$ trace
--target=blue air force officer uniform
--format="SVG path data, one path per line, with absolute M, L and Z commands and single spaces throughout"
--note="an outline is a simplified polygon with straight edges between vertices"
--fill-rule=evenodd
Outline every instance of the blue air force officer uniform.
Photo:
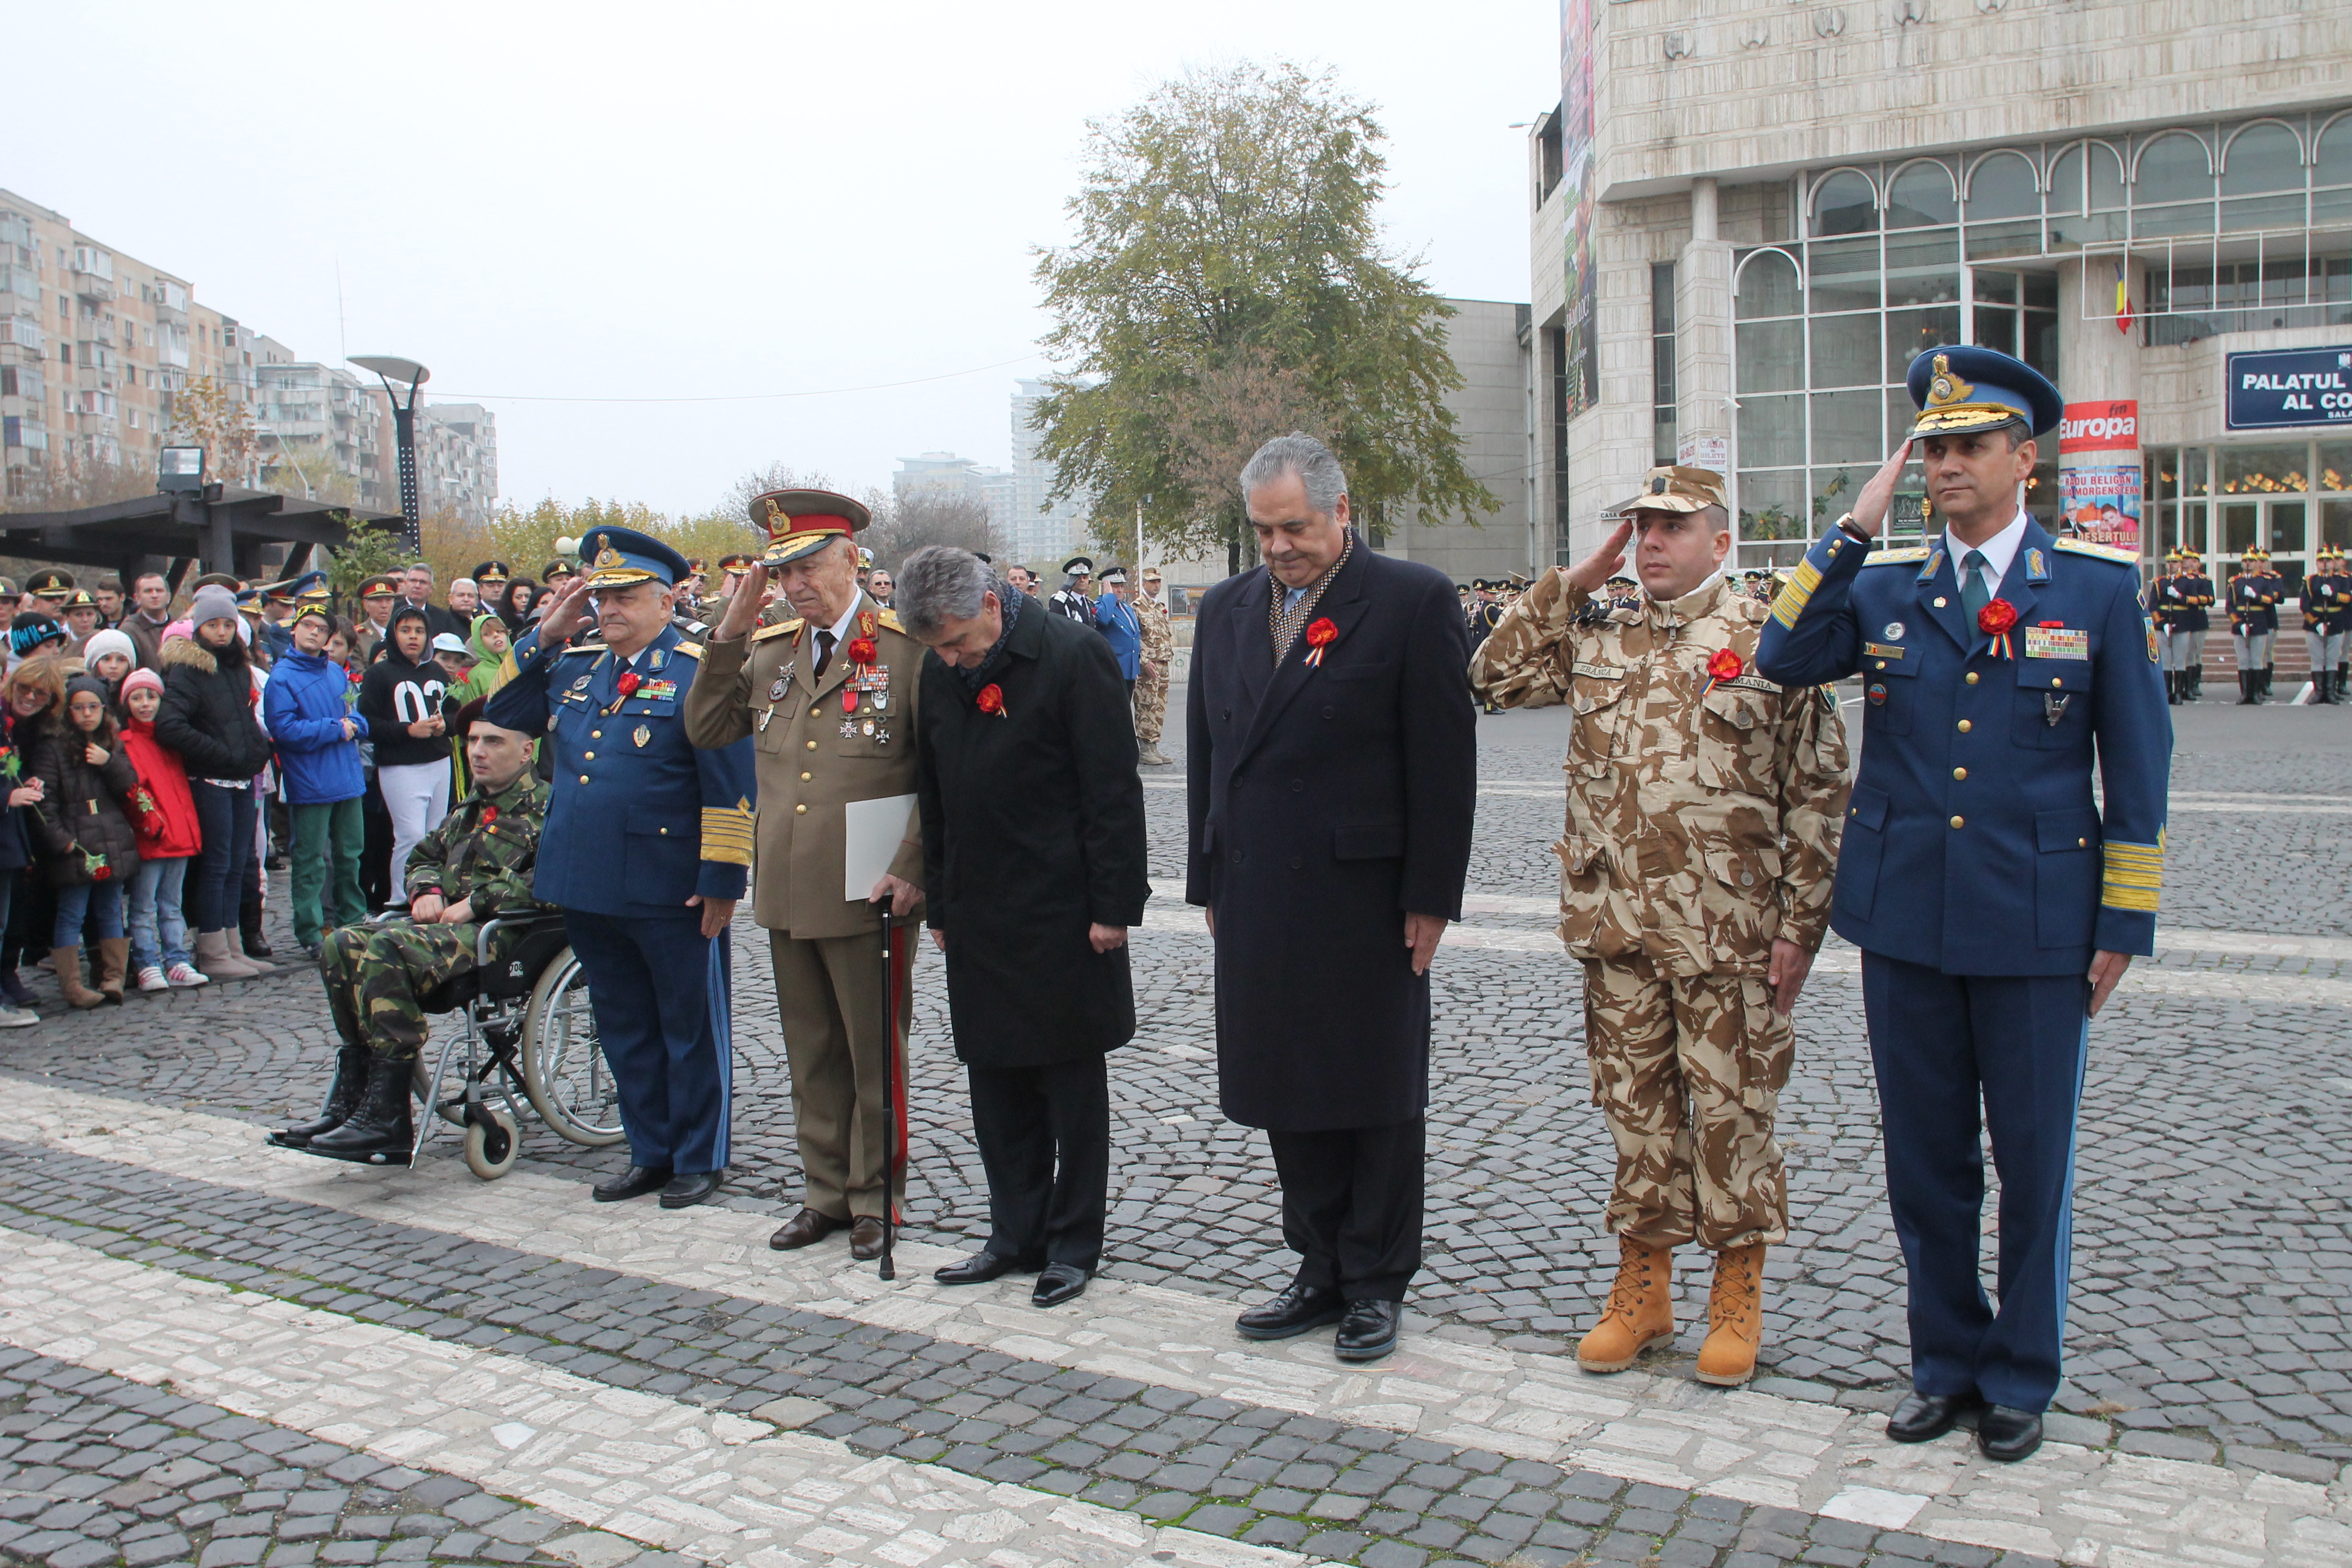
M 509 677 L 485 709 L 491 723 L 551 737 L 556 769 L 535 871 L 535 897 L 563 910 L 572 943 L 587 976 L 599 1037 L 614 1078 L 633 1168 L 594 1191 L 604 1202 L 660 1190 L 664 1207 L 685 1207 L 715 1193 L 729 1163 L 732 1059 L 728 933 L 703 935 L 703 910 L 688 900 L 739 900 L 748 885 L 756 788 L 751 741 L 703 751 L 689 742 L 682 712 L 702 651 L 670 622 L 630 659 L 593 638 L 582 647 L 545 646 L 536 626 L 516 640 L 506 662 Z M 666 589 L 687 578 L 687 562 L 667 544 L 635 531 L 607 527 L 589 535 L 581 549 L 591 593 L 651 583 Z
M 1864 743 L 1836 874 L 1832 927 L 1862 950 L 1865 1013 L 1879 1089 L 1890 1207 L 1907 1270 L 1915 1392 L 1888 1426 L 1899 1441 L 1934 1437 L 1979 1404 L 1979 1443 L 1991 1458 L 2020 1459 L 2040 1443 L 2040 1416 L 2058 1388 L 2070 1262 L 2074 1162 L 2095 953 L 2151 953 L 2163 861 L 2171 728 L 2134 553 L 2052 536 L 2021 511 L 1974 550 L 1948 531 L 1910 549 L 1877 549 L 1849 516 L 1813 546 L 1776 600 L 1757 652 L 1762 674 L 1792 688 L 1862 677 Z M 1929 472 L 1963 435 L 2048 430 L 2062 415 L 2058 391 L 2029 366 L 1995 351 L 1955 346 L 1921 354 L 1908 376 Z M 1988 1301 L 1977 1268 L 1983 1186 L 1979 1114 L 1981 1100 L 2000 1180 L 1997 1311 Z M 2005 640 L 1980 628 L 1979 614 L 1998 600 L 2016 612 Z

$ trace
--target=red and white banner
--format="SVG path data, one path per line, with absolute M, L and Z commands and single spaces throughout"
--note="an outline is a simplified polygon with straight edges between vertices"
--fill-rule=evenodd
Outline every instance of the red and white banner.
M 2136 400 L 2068 404 L 2064 407 L 2059 432 L 2059 451 L 2063 456 L 2086 452 L 2137 450 L 2139 446 Z

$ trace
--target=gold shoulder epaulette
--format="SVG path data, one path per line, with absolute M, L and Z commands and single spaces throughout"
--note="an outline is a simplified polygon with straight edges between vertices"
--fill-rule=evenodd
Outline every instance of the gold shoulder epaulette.
M 755 629 L 751 635 L 751 642 L 757 643 L 777 637 L 797 633 L 804 624 L 804 619 L 795 618 Z
M 2056 549 L 2066 552 L 2088 555 L 2120 564 L 2136 567 L 2141 559 L 2137 550 L 2128 550 L 2074 538 L 2061 538 L 2053 542 Z
M 1926 560 L 1930 552 L 1927 546 L 1884 549 L 1868 554 L 1864 563 L 1864 566 L 1918 562 Z
M 582 654 L 601 654 L 608 650 L 605 644 L 599 642 L 588 642 L 566 647 L 560 651 L 564 655 Z
M 698 660 L 702 657 L 704 650 L 701 644 L 689 640 L 681 640 L 674 648 L 675 652 Z
M 905 626 L 895 615 L 895 611 L 889 608 L 883 608 L 879 615 L 879 625 L 885 628 L 902 635 L 908 635 Z

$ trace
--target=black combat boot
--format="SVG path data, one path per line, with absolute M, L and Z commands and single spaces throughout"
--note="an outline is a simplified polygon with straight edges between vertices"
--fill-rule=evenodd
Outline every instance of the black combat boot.
M 393 1059 L 370 1052 L 364 1099 L 357 1110 L 341 1127 L 309 1141 L 307 1152 L 339 1160 L 373 1164 L 409 1165 L 415 1139 L 410 1105 L 413 1060 Z
M 2238 705 L 2253 705 L 2256 701 L 2255 692 L 2258 677 L 2252 669 L 2241 669 L 2238 673 L 2238 682 L 2242 692 Z
M 266 1142 L 281 1148 L 304 1149 L 311 1140 L 342 1126 L 358 1109 L 366 1086 L 368 1048 L 345 1043 L 339 1047 L 336 1072 L 321 1116 L 314 1121 L 272 1132 Z

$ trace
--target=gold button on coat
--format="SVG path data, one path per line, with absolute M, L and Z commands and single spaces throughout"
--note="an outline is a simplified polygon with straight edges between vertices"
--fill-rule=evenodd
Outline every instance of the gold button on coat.
M 1950 818 L 1950 826 L 1955 829 L 1964 828 L 1964 817 L 1956 816 Z
M 1966 684 L 1974 685 L 1979 682 L 1979 672 L 1970 671 L 1966 676 Z
M 818 746 L 818 742 L 813 739 L 806 742 L 806 749 L 812 752 L 815 751 Z
M 1962 733 L 1969 732 L 1973 727 L 1970 721 L 1964 719 L 1958 722 L 1958 730 Z
M 579 776 L 579 784 L 585 784 L 590 782 L 588 775 L 583 774 Z
M 1964 781 L 1968 775 L 1968 770 L 1964 767 L 1955 767 L 1952 775 L 1955 780 Z
M 812 773 L 804 771 L 799 775 L 802 782 L 810 782 L 813 777 Z
M 795 805 L 795 813 L 799 815 L 804 815 L 807 810 L 807 806 L 804 803 Z

